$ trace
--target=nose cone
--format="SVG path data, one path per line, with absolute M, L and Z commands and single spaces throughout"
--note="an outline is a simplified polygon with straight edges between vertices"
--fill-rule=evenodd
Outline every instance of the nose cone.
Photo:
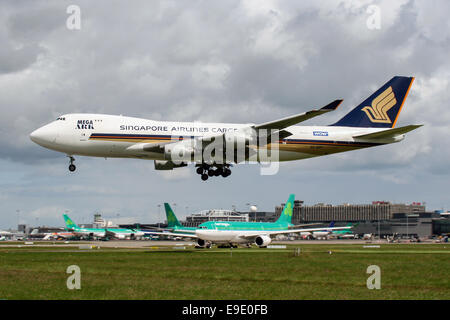
M 57 135 L 55 131 L 47 125 L 40 128 L 34 131 L 30 134 L 30 139 L 34 142 L 42 146 L 47 147 L 54 143 Z
M 33 142 L 38 143 L 38 140 L 40 135 L 39 133 L 40 129 L 38 129 L 34 131 L 30 134 L 30 138 Z

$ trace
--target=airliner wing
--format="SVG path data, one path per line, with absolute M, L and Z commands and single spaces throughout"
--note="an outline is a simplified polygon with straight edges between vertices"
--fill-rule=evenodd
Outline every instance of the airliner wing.
M 283 129 L 301 122 L 305 121 L 309 119 L 323 114 L 328 112 L 333 111 L 341 104 L 343 100 L 336 100 L 317 110 L 313 110 L 303 113 L 292 116 L 287 117 L 277 120 L 268 122 L 254 126 L 255 129 Z
M 292 226 L 291 229 L 294 229 L 302 227 L 316 225 L 320 225 L 324 223 L 310 223 L 308 224 L 301 224 Z
M 337 230 L 350 229 L 353 227 L 347 226 L 346 227 L 342 227 L 322 228 L 312 228 L 292 229 L 285 230 L 271 231 L 263 231 L 262 230 L 260 234 L 252 234 L 244 235 L 246 234 L 239 236 L 242 238 L 248 239 L 252 239 L 257 237 L 261 235 L 266 235 L 271 237 L 275 237 L 276 235 L 283 234 L 298 233 L 305 232 L 309 232 L 325 230 Z
M 105 229 L 105 237 L 116 237 L 117 233 L 116 232 Z
M 127 150 L 134 151 L 141 151 L 148 152 L 163 153 L 164 151 L 164 146 L 170 144 L 179 142 L 177 141 L 169 140 L 169 141 L 158 143 L 138 143 L 131 146 L 127 148 Z
M 146 234 L 155 235 L 159 235 L 172 236 L 184 238 L 190 238 L 194 239 L 198 238 L 195 234 L 183 233 L 162 232 L 145 231 L 142 231 Z

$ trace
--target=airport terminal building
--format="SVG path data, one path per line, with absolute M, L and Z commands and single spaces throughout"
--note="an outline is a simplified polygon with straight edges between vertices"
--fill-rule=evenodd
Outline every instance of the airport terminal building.
M 211 210 L 205 210 L 198 213 L 192 214 L 186 217 L 186 220 L 181 223 L 187 227 L 196 227 L 205 222 L 210 221 L 228 221 L 249 222 L 249 213 L 241 213 L 234 211 L 230 210 L 214 209 Z
M 385 201 L 374 201 L 370 204 L 350 204 L 334 205 L 321 203 L 310 206 L 304 206 L 302 201 L 296 200 L 294 204 L 293 217 L 292 224 L 319 223 L 329 223 L 333 220 L 338 226 L 348 223 L 355 223 L 354 233 L 361 234 L 366 234 L 370 233 L 382 236 L 389 236 L 396 234 L 403 236 L 428 237 L 434 234 L 440 234 L 449 229 L 449 220 L 441 217 L 439 213 L 431 212 L 426 212 L 426 208 L 424 203 L 416 202 L 409 204 L 395 204 Z M 275 207 L 275 217 L 279 216 L 285 204 Z
M 393 219 L 396 214 L 405 214 L 410 215 L 425 212 L 425 204 L 413 202 L 412 204 L 394 204 L 384 201 L 375 201 L 370 204 L 344 204 L 334 206 L 330 204 L 325 204 L 321 203 L 310 206 L 303 206 L 303 201 L 297 200 L 294 203 L 292 224 L 299 224 L 317 222 L 328 222 L 332 221 L 339 222 L 353 222 L 387 220 Z M 275 207 L 275 211 L 276 217 L 280 215 L 285 204 Z

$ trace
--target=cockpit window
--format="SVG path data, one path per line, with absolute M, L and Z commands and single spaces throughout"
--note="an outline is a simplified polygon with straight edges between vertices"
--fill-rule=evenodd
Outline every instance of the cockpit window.
M 55 120 L 61 120 L 65 121 L 66 120 L 65 117 L 59 117 Z

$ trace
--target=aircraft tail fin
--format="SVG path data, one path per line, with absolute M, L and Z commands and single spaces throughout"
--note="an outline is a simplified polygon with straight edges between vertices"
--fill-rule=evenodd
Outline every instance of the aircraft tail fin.
M 288 199 L 282 211 L 280 216 L 276 222 L 277 223 L 286 223 L 291 224 L 292 219 L 293 211 L 295 196 L 294 194 L 291 194 Z
M 68 215 L 64 214 L 63 213 L 63 217 L 65 221 L 66 227 L 69 229 L 75 229 L 79 227 L 70 219 Z
M 413 81 L 414 81 L 414 77 L 395 76 L 369 97 L 332 126 L 359 127 L 390 128 L 394 128 L 400 112 L 408 94 Z
M 168 228 L 171 228 L 182 227 L 182 225 L 178 220 L 175 214 L 172 209 L 168 203 L 164 203 L 164 204 L 166 215 L 168 226 Z

